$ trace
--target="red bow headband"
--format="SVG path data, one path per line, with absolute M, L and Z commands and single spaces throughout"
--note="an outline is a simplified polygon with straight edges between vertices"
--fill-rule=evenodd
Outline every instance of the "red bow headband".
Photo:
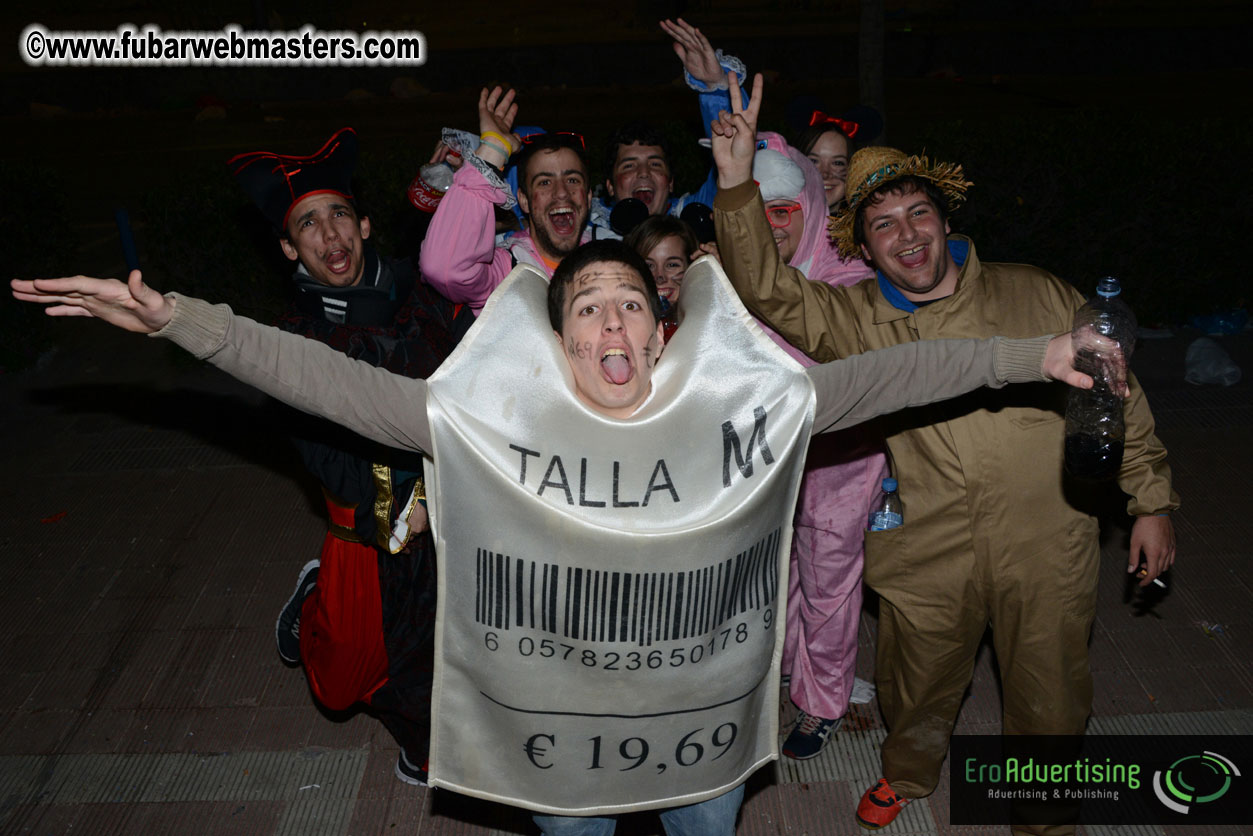
M 809 123 L 811 127 L 823 124 L 831 124 L 837 127 L 847 137 L 851 139 L 857 134 L 861 127 L 859 123 L 830 116 L 819 110 L 815 110 L 811 115 Z

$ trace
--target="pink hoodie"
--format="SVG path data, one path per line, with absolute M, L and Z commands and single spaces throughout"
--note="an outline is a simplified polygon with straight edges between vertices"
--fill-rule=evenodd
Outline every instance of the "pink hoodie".
M 766 147 L 786 155 L 802 170 L 805 182 L 803 190 L 796 200 L 801 204 L 805 226 L 799 246 L 788 264 L 800 271 L 810 280 L 821 281 L 833 286 L 850 286 L 875 275 L 873 269 L 861 259 L 846 260 L 840 257 L 829 237 L 827 229 L 827 205 L 821 177 L 813 163 L 801 152 L 787 143 L 781 135 L 771 132 L 760 132 L 757 139 L 766 141 Z M 813 361 L 764 324 L 759 322 L 768 335 L 791 356 L 806 367 L 814 365 Z

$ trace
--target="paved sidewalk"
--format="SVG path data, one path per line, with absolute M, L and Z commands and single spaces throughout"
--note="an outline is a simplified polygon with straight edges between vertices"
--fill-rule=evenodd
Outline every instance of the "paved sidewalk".
M 0 521 L 0 832 L 16 834 L 471 834 L 536 832 L 526 816 L 507 808 L 403 785 L 391 773 L 398 751 L 380 724 L 361 712 L 330 716 L 315 708 L 300 670 L 283 667 L 275 653 L 272 624 L 300 568 L 318 550 L 323 530 L 320 498 L 272 422 L 261 398 L 155 341 L 107 332 L 96 323 L 63 323 L 75 346 L 52 358 L 42 373 L 0 377 L 0 444 L 5 468 Z M 1123 593 L 1124 532 L 1115 524 L 1108 532 L 1092 658 L 1097 683 L 1093 728 L 1191 729 L 1253 734 L 1253 447 L 1253 387 L 1247 380 L 1227 389 L 1195 389 L 1182 382 L 1185 337 L 1143 342 L 1137 358 L 1186 505 L 1176 517 L 1180 558 L 1170 593 L 1148 610 Z M 884 733 L 876 708 L 857 706 L 832 746 L 817 760 L 764 771 L 752 780 L 739 834 L 832 834 L 857 832 L 852 813 L 861 790 L 878 775 L 876 748 Z M 989 654 L 982 654 L 958 731 L 991 732 L 999 728 L 999 697 Z M 950 828 L 945 779 L 935 797 L 907 809 L 888 834 L 1003 832 L 1004 828 Z M 1245 336 L 1223 340 L 1246 373 L 1253 372 L 1253 340 Z M 872 679 L 874 618 L 863 620 L 860 674 Z M 655 816 L 636 816 L 619 832 L 656 834 Z

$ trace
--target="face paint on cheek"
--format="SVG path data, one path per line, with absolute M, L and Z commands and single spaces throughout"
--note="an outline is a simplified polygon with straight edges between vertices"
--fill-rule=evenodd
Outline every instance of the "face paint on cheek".
M 656 346 L 656 337 L 653 336 L 643 350 L 643 354 L 646 366 L 651 369 L 655 365 L 657 357 L 659 353 Z
M 592 342 L 586 342 L 580 346 L 571 338 L 568 344 L 567 349 L 569 356 L 575 359 L 584 359 L 592 355 Z

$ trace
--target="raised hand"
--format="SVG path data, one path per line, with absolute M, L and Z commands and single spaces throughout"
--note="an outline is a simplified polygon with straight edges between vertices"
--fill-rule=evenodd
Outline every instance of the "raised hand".
M 660 21 L 661 28 L 674 39 L 673 48 L 688 74 L 708 87 L 717 88 L 723 80 L 723 70 L 709 41 L 698 29 L 680 18 L 675 21 L 666 20 Z
M 498 86 L 489 91 L 486 87 L 481 90 L 478 106 L 481 143 L 476 152 L 478 157 L 502 169 L 511 155 L 521 147 L 521 141 L 512 131 L 518 108 L 515 98 L 517 92 L 512 89 L 504 91 L 502 87 Z
M 152 333 L 164 327 L 173 315 L 174 302 L 143 283 L 141 271 L 132 270 L 126 283 L 111 279 L 101 279 L 82 276 L 52 279 L 11 280 L 11 289 L 14 297 L 19 300 L 47 305 L 46 313 L 51 316 L 81 316 L 98 318 L 125 330 L 141 333 Z
M 763 76 L 759 73 L 754 75 L 752 92 L 748 104 L 743 106 L 741 92 L 736 74 L 730 71 L 727 75 L 730 93 L 731 112 L 721 111 L 718 118 L 711 123 L 711 136 L 712 150 L 718 173 L 718 187 L 726 189 L 751 180 L 753 159 L 756 151 L 756 127 L 763 96 Z

